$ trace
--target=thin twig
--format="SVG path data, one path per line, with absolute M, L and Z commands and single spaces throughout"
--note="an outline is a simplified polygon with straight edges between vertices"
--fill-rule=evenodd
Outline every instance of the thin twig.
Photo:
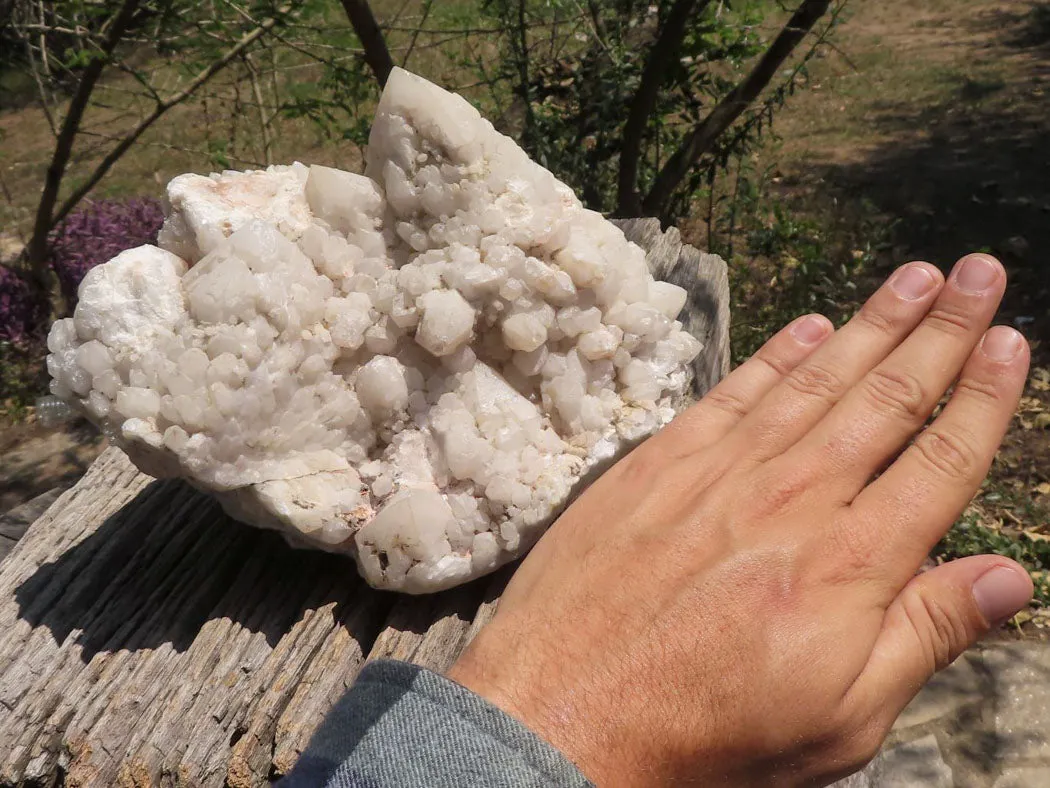
M 52 135 L 57 137 L 58 133 L 56 123 L 49 104 L 48 97 L 48 92 L 42 79 L 33 54 L 33 49 L 28 39 L 25 39 L 25 43 L 29 68 L 37 87 L 38 96 L 41 108 L 44 114 Z
M 599 26 L 600 21 L 600 17 L 596 11 L 592 8 L 592 14 L 587 14 L 579 4 L 578 0 L 573 0 L 574 4 L 580 12 L 580 17 L 590 26 L 592 35 L 610 59 L 615 65 L 619 66 L 620 62 L 612 49 L 605 41 Z
M 120 143 L 113 148 L 85 181 L 69 196 L 56 213 L 53 222 L 58 223 L 97 184 L 113 165 L 140 136 L 171 108 L 185 101 L 231 62 L 250 47 L 277 24 L 279 16 L 288 12 L 292 6 L 286 5 L 279 9 L 277 15 L 264 21 L 254 30 L 242 36 L 237 43 L 204 69 L 179 92 L 160 103 L 128 133 Z
M 269 128 L 257 71 L 249 54 L 244 54 L 243 59 L 250 76 L 252 89 L 255 97 L 258 109 L 260 128 L 262 134 L 264 159 L 267 165 L 272 164 L 271 147 L 271 140 L 269 132 Z
M 420 34 L 420 29 L 413 32 L 408 48 L 402 60 L 402 67 L 407 69 L 409 60 L 416 45 L 417 40 Z M 433 6 L 433 0 L 424 0 L 424 5 L 420 27 L 424 26 Z
M 52 78 L 47 50 L 46 35 L 42 30 L 39 35 L 39 43 L 41 54 L 41 64 L 45 75 L 50 82 Z M 43 22 L 45 18 L 45 10 L 42 2 L 38 2 L 38 7 L 41 20 Z
M 28 23 L 20 26 L 25 30 L 44 34 L 53 32 L 56 33 L 61 33 L 69 35 L 81 35 L 90 33 L 90 30 L 78 26 L 72 28 L 59 25 L 53 25 L 45 23 Z
M 205 149 L 198 149 L 155 140 L 140 140 L 137 144 L 141 147 L 181 152 L 209 159 L 213 156 L 213 152 Z M 80 131 L 83 135 L 97 138 L 106 142 L 119 142 L 123 137 L 114 135 L 110 135 L 95 131 Z M 267 163 L 231 154 L 229 158 L 231 161 L 254 167 L 267 167 Z

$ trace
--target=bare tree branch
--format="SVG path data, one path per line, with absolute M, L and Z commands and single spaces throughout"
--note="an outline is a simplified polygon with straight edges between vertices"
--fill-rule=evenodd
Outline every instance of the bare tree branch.
M 100 46 L 100 52 L 95 54 L 84 68 L 59 132 L 52 157 L 46 173 L 45 180 L 34 223 L 33 232 L 26 253 L 30 276 L 35 286 L 42 294 L 51 290 L 51 277 L 45 262 L 48 246 L 48 234 L 55 221 L 54 207 L 57 201 L 60 186 L 71 156 L 76 135 L 96 84 L 108 62 L 111 55 L 123 36 L 142 0 L 125 0 L 114 16 L 108 31 Z
M 55 213 L 52 224 L 61 221 L 84 196 L 88 193 L 140 136 L 171 108 L 185 101 L 236 58 L 237 58 L 277 24 L 279 17 L 292 9 L 290 4 L 280 8 L 275 16 L 265 20 L 253 30 L 247 33 L 232 47 L 203 70 L 178 93 L 156 104 L 152 111 L 124 136 L 120 143 L 114 147 L 98 165 L 89 177 L 66 199 Z
M 402 60 L 402 68 L 408 68 L 408 64 L 414 49 L 421 30 L 417 28 L 413 33 L 408 47 Z M 433 6 L 433 0 L 424 0 L 424 5 L 422 17 L 420 23 L 420 27 L 424 26 Z
M 45 76 L 50 80 L 52 77 L 47 50 L 45 31 L 40 31 L 38 38 L 41 55 L 41 62 Z M 46 12 L 42 1 L 37 3 L 41 21 L 46 20 Z
M 642 203 L 643 215 L 661 216 L 673 192 L 691 168 L 719 137 L 747 108 L 769 83 L 787 58 L 829 8 L 832 0 L 803 0 L 784 27 L 753 69 L 690 133 L 660 171 Z
M 515 51 L 519 81 L 518 89 L 524 105 L 524 127 L 522 131 L 522 142 L 526 151 L 531 152 L 535 127 L 535 115 L 532 107 L 530 78 L 529 73 L 529 50 L 527 39 L 526 0 L 517 0 L 517 39 L 513 42 Z
M 20 25 L 21 28 L 27 31 L 42 33 L 63 33 L 71 35 L 81 35 L 89 31 L 82 28 L 73 28 L 41 22 L 39 23 L 32 23 Z
M 207 160 L 214 152 L 199 148 L 193 148 L 160 141 L 141 141 L 137 144 L 142 147 L 185 153 Z M 242 164 L 246 166 L 261 168 L 266 167 L 270 163 L 250 158 L 243 157 L 235 154 L 229 154 L 229 160 L 234 163 Z M 90 131 L 81 131 L 81 134 L 112 143 L 121 141 L 122 137 L 118 135 L 108 135 L 102 132 Z
M 58 130 L 54 116 L 51 109 L 49 93 L 42 77 L 33 52 L 33 48 L 29 40 L 25 38 L 24 42 L 29 68 L 37 88 L 37 95 L 46 121 L 53 136 L 57 136 Z
M 631 102 L 627 120 L 624 128 L 618 175 L 617 213 L 622 216 L 635 216 L 639 214 L 641 200 L 637 190 L 637 182 L 642 143 L 649 118 L 655 106 L 666 70 L 678 53 L 686 33 L 688 21 L 695 14 L 702 14 L 711 0 L 676 0 L 669 13 L 650 51 L 640 82 Z
M 3 33 L 10 24 L 14 11 L 14 0 L 0 0 L 0 33 Z
M 259 73 L 249 54 L 245 53 L 242 57 L 250 76 L 251 84 L 258 111 L 260 132 L 262 136 L 263 158 L 267 165 L 272 164 L 271 140 L 269 126 L 259 78 Z
M 342 5 L 364 49 L 364 58 L 376 77 L 380 87 L 384 86 L 394 64 L 384 38 L 367 0 L 341 0 Z

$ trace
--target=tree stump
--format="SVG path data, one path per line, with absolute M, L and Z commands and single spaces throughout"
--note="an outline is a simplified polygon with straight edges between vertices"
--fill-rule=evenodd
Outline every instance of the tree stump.
M 277 534 L 233 522 L 210 497 L 177 480 L 156 481 L 138 472 L 119 450 L 110 448 L 34 522 L 0 566 L 0 784 L 104 786 L 258 786 L 289 771 L 322 719 L 367 660 L 390 656 L 440 671 L 446 668 L 492 614 L 513 566 L 459 588 L 422 598 L 372 590 L 360 580 L 350 558 L 289 548 Z M 654 273 L 691 291 L 682 322 L 706 344 L 695 365 L 697 393 L 704 392 L 728 371 L 729 296 L 725 262 L 681 244 L 677 229 L 661 232 L 655 219 L 620 222 L 628 237 L 646 248 Z

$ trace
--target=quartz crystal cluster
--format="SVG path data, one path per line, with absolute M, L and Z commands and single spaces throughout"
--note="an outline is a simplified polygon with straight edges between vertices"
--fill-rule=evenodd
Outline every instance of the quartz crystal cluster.
M 402 70 L 394 70 L 383 93 L 371 133 L 365 175 L 298 163 L 256 171 L 178 176 L 167 186 L 167 217 L 156 246 L 141 246 L 89 271 L 81 286 L 75 316 L 55 323 L 48 339 L 52 391 L 95 420 L 144 472 L 160 477 L 180 476 L 215 494 L 230 514 L 254 525 L 279 529 L 294 543 L 351 554 L 370 585 L 415 593 L 447 588 L 483 574 L 526 551 L 591 473 L 667 422 L 690 380 L 689 364 L 701 346 L 675 319 L 687 299 L 684 289 L 652 278 L 643 252 L 600 215 L 583 208 L 571 190 L 492 128 L 466 101 Z

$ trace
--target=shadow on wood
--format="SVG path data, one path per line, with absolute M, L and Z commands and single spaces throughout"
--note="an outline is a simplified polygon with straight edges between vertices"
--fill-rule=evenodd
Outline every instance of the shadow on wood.
M 179 654 L 191 646 L 208 620 L 226 618 L 252 633 L 261 633 L 271 649 L 289 632 L 306 610 L 333 604 L 332 614 L 358 643 L 373 644 L 379 628 L 363 629 L 345 618 L 344 607 L 366 595 L 375 597 L 377 610 L 391 613 L 386 626 L 417 635 L 425 634 L 438 618 L 454 615 L 469 624 L 480 605 L 495 598 L 491 577 L 482 578 L 457 589 L 423 597 L 406 597 L 369 588 L 360 580 L 351 558 L 289 547 L 278 534 L 248 526 L 226 516 L 211 498 L 178 480 L 153 481 L 87 538 L 38 569 L 15 590 L 20 615 L 31 627 L 45 626 L 59 644 L 72 635 L 85 664 L 101 651 L 154 649 L 167 643 Z
M 226 617 L 249 631 L 263 634 L 269 647 L 274 647 L 300 617 L 307 605 L 314 607 L 335 603 L 332 615 L 341 620 L 348 589 L 353 597 L 365 591 L 350 558 L 290 548 L 279 535 L 246 526 L 227 517 L 213 500 L 181 481 L 153 481 L 86 538 L 52 561 L 42 564 L 15 592 L 20 616 L 32 626 L 46 626 L 59 644 L 72 635 L 80 646 L 79 657 L 87 663 L 100 651 L 153 649 L 167 642 L 177 653 L 187 650 L 208 620 Z M 368 633 L 351 633 L 358 641 L 371 642 Z M 388 608 L 394 604 L 393 594 L 381 594 Z
M 288 547 L 279 535 L 232 522 L 209 497 L 178 481 L 154 481 L 138 473 L 120 451 L 106 451 L 80 483 L 51 506 L 9 556 L 0 577 L 0 785 L 51 780 L 68 758 L 67 778 L 88 785 L 110 785 L 125 779 L 153 785 L 176 774 L 187 785 L 257 785 L 290 768 L 322 718 L 367 659 L 395 657 L 443 671 L 490 615 L 512 568 L 459 588 L 426 597 L 402 597 L 366 587 L 348 558 Z

